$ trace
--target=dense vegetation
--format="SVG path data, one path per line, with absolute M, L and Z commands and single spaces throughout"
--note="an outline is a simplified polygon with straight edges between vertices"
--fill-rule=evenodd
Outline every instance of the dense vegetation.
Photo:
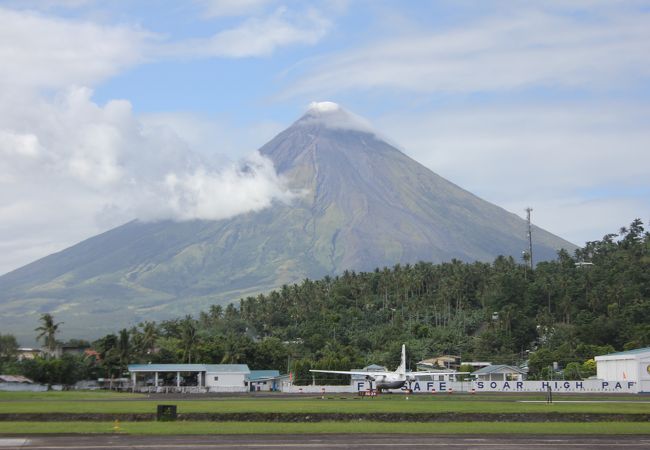
M 213 306 L 195 318 L 189 316 L 156 324 L 151 321 L 104 337 L 92 344 L 98 355 L 91 361 L 77 357 L 87 370 L 78 370 L 79 375 L 117 376 L 132 362 L 171 362 L 246 363 L 252 368 L 272 368 L 293 371 L 298 382 L 310 382 L 309 368 L 351 369 L 372 363 L 397 366 L 400 346 L 406 343 L 410 363 L 441 354 L 457 354 L 464 360 L 481 360 L 496 363 L 529 364 L 530 378 L 555 376 L 551 368 L 556 361 L 566 378 L 579 378 L 594 374 L 593 356 L 604 352 L 650 346 L 650 235 L 637 218 L 629 227 L 587 244 L 572 256 L 561 250 L 556 261 L 540 262 L 533 270 L 511 258 L 499 257 L 491 264 L 454 261 L 442 264 L 421 263 L 380 269 L 367 273 L 344 272 L 341 276 L 287 286 L 263 295 L 242 299 L 239 305 Z M 41 380 L 49 378 L 36 370 L 39 362 L 11 363 L 5 343 L 11 337 L 3 336 L 0 351 L 4 372 L 20 372 Z M 47 325 L 42 317 L 41 334 L 49 345 Z M 44 357 L 41 365 L 54 364 Z

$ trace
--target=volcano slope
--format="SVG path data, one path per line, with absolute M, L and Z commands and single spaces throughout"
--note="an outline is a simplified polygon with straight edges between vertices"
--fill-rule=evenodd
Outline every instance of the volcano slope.
M 315 103 L 305 115 L 258 150 L 269 159 L 294 195 L 290 203 L 275 202 L 270 208 L 216 221 L 133 221 L 34 262 L 0 277 L 0 328 L 22 339 L 32 339 L 41 312 L 53 312 L 68 336 L 92 338 L 144 320 L 155 320 L 196 313 L 214 303 L 225 303 L 307 278 L 318 278 L 351 270 L 359 271 L 421 261 L 443 262 L 454 258 L 465 261 L 491 261 L 500 254 L 519 258 L 528 247 L 526 222 L 518 216 L 481 199 L 432 172 L 378 136 L 361 120 L 332 103 Z M 533 227 L 533 253 L 536 260 L 553 259 L 560 247 L 572 251 L 576 246 L 544 230 Z

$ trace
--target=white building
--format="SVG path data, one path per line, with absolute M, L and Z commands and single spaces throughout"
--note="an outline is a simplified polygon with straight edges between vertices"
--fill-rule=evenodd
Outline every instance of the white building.
M 606 381 L 623 382 L 627 383 L 631 382 L 636 383 L 638 392 L 650 392 L 650 347 L 603 355 L 595 357 L 597 368 L 597 378 Z
M 141 387 L 152 386 L 156 388 L 163 387 L 193 387 L 200 390 L 219 392 L 244 392 L 249 390 L 249 383 L 248 378 L 251 372 L 246 364 L 220 364 L 216 365 L 200 364 L 135 364 L 127 366 L 131 376 L 131 383 L 135 390 Z

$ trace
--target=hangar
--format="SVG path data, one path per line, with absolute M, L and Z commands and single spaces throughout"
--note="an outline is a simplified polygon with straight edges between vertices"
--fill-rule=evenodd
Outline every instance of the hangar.
M 182 387 L 189 387 L 197 390 L 231 392 L 243 392 L 249 389 L 247 379 L 251 373 L 247 365 L 242 364 L 134 364 L 127 367 L 131 375 L 131 387 L 136 390 L 140 387 L 151 386 L 156 387 L 174 387 L 178 389 Z
M 638 392 L 650 392 L 650 347 L 637 349 L 609 354 L 595 357 L 597 368 L 597 378 L 602 380 L 613 381 L 624 381 L 636 383 Z

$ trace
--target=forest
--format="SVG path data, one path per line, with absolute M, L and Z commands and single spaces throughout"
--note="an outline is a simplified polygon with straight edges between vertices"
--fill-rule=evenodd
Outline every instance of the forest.
M 377 363 L 392 369 L 398 364 L 401 344 L 406 344 L 409 363 L 414 369 L 416 361 L 444 354 L 459 355 L 463 361 L 487 361 L 529 367 L 529 379 L 555 378 L 580 379 L 595 374 L 594 356 L 614 351 L 650 346 L 650 235 L 639 218 L 626 227 L 587 244 L 572 255 L 560 250 L 555 261 L 538 262 L 532 270 L 526 262 L 500 256 L 491 263 L 452 261 L 440 264 L 422 262 L 375 269 L 372 273 L 347 271 L 337 276 L 287 285 L 266 294 L 241 299 L 238 304 L 216 305 L 194 317 L 188 316 L 158 323 L 145 322 L 86 344 L 94 350 L 83 355 L 46 356 L 35 360 L 15 361 L 16 342 L 11 335 L 0 335 L 0 373 L 21 374 L 42 382 L 70 384 L 79 379 L 122 376 L 128 363 L 247 363 L 251 369 L 276 369 L 293 374 L 295 383 L 311 383 L 310 368 L 347 370 Z M 55 337 L 61 327 L 50 314 L 43 314 L 35 332 L 53 355 L 59 343 Z M 345 382 L 335 375 L 321 382 Z

